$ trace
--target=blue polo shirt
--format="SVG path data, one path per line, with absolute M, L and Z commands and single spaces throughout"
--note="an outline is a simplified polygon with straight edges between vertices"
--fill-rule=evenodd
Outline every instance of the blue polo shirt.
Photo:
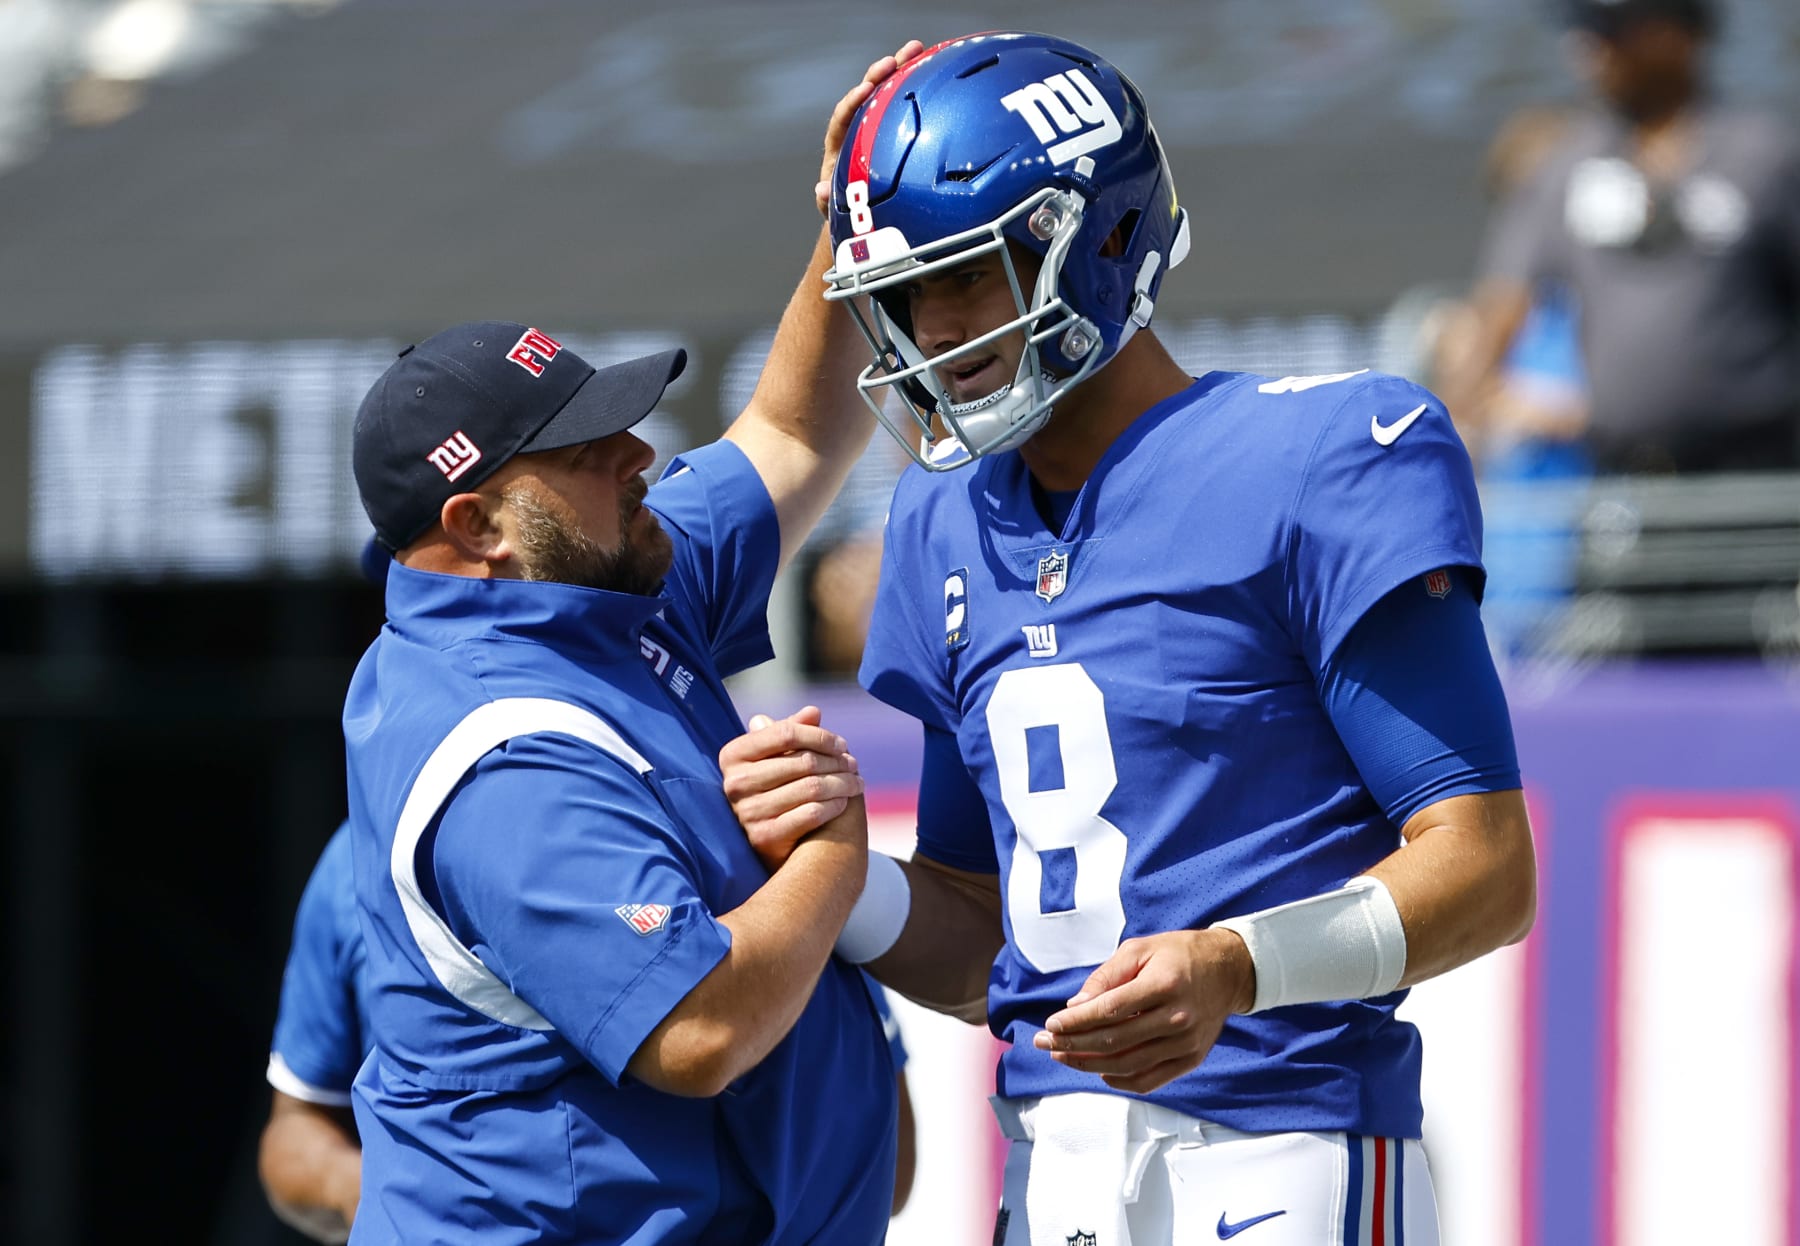
M 676 460 L 649 497 L 677 552 L 663 595 L 644 598 L 565 585 L 436 575 L 393 566 L 387 585 L 388 623 L 357 669 L 344 710 L 356 880 L 367 942 L 375 1052 L 357 1079 L 354 1104 L 365 1147 L 363 1199 L 353 1242 L 876 1243 L 884 1236 L 894 1167 L 895 1085 L 881 1023 L 858 970 L 831 960 L 795 1027 L 760 1065 L 715 1099 L 679 1098 L 634 1081 L 624 1070 L 642 1041 L 728 951 L 731 933 L 718 921 L 768 879 L 723 796 L 717 751 L 743 729 L 721 677 L 769 655 L 764 611 L 780 546 L 774 510 L 760 479 L 736 446 L 723 442 Z
M 364 983 L 365 955 L 352 879 L 352 854 L 347 823 L 332 835 L 310 874 L 296 912 L 291 946 L 285 965 L 267 1075 L 272 1087 L 297 1099 L 326 1106 L 349 1107 L 351 1084 L 368 1050 L 367 994 Z

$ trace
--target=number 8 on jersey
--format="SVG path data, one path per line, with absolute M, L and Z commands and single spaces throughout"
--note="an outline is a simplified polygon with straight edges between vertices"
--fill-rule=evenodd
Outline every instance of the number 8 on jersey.
M 999 677 L 985 713 L 1004 805 L 1018 835 L 1006 883 L 1007 907 L 1015 946 L 1033 966 L 1044 973 L 1100 964 L 1117 948 L 1126 924 L 1119 886 L 1126 860 L 1127 836 L 1099 813 L 1118 781 L 1102 691 L 1079 663 L 1011 669 Z M 1045 912 L 1044 855 L 1055 852 L 1073 853 L 1073 906 Z

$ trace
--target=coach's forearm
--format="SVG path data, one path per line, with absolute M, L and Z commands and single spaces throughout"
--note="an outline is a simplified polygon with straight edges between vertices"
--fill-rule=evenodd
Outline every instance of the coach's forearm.
M 724 959 L 666 1016 L 635 1053 L 626 1070 L 647 1084 L 673 1094 L 696 1097 L 715 1096 L 763 1060 L 794 1025 L 811 996 L 841 928 L 862 887 L 867 868 L 866 821 L 860 797 L 843 814 L 798 844 L 779 870 L 743 904 L 718 919 L 732 932 L 732 945 Z
M 912 894 L 907 922 L 893 948 L 865 966 L 879 981 L 923 1005 L 976 1024 L 985 1022 L 987 986 L 994 960 L 1004 941 L 998 876 L 956 870 L 923 858 L 901 863 Z
M 808 267 L 784 312 L 753 397 L 725 435 L 743 450 L 768 489 L 777 514 L 781 540 L 780 562 L 784 566 L 803 544 L 868 443 L 874 424 L 856 393 L 856 377 L 871 356 L 846 309 L 823 300 L 823 276 L 831 264 L 830 237 L 821 230 Z

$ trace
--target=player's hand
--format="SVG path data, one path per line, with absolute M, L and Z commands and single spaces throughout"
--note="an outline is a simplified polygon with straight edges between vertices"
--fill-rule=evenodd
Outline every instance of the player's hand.
M 822 728 L 819 708 L 808 706 L 779 721 L 758 714 L 749 720 L 750 731 L 726 744 L 719 756 L 725 794 L 756 853 L 772 872 L 785 862 L 796 843 L 845 812 L 852 800 L 860 797 L 864 786 L 855 760 L 842 737 Z
M 1098 1075 L 1112 1089 L 1144 1094 L 1195 1068 L 1215 1043 L 1229 1014 L 1250 1009 L 1255 993 L 1254 969 L 1243 941 L 1229 930 L 1175 931 L 1126 941 L 1091 975 L 1065 1008 L 1049 1017 L 1033 1043 L 1069 1068 Z
M 883 57 L 870 64 L 861 81 L 839 100 L 833 111 L 826 130 L 820 177 L 815 187 L 816 205 L 821 215 L 828 215 L 832 181 L 841 148 L 855 112 L 883 80 L 922 52 L 924 46 L 919 40 L 909 40 L 892 55 Z

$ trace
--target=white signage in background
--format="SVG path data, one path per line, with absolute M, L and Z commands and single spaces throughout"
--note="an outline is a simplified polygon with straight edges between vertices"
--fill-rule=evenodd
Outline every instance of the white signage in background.
M 170 575 L 239 576 L 273 571 L 315 573 L 354 555 L 369 531 L 348 472 L 350 422 L 359 399 L 398 349 L 388 343 L 307 342 L 268 344 L 214 342 L 183 346 L 135 345 L 114 353 L 83 345 L 58 349 L 40 363 L 33 385 L 30 554 L 34 572 L 54 578 L 99 575 L 148 578 Z
M 1783 813 L 1734 815 L 1697 806 L 1692 810 L 1645 808 L 1616 828 L 1614 896 L 1616 914 L 1605 1107 L 1612 1110 L 1602 1122 L 1612 1178 L 1600 1246 L 1664 1246 L 1701 1241 L 1731 1242 L 1736 1246 L 1784 1246 L 1792 1240 L 1791 1208 L 1797 1168 L 1793 1147 L 1795 1106 L 1795 931 L 1800 837 Z
M 60 348 L 45 356 L 33 377 L 29 547 L 32 572 L 50 578 L 242 577 L 268 574 L 317 575 L 353 562 L 370 533 L 351 472 L 351 424 L 363 395 L 399 350 L 392 341 L 319 341 L 140 344 L 113 350 L 81 345 Z M 695 371 L 693 347 L 669 334 L 620 334 L 593 340 L 564 339 L 596 368 L 678 345 L 690 349 L 689 372 L 669 390 L 676 396 Z M 658 412 L 635 430 L 658 449 L 659 466 L 682 439 L 674 421 Z
M 1412 989 L 1398 1014 L 1420 1028 L 1423 1044 L 1424 1146 L 1437 1199 L 1442 1246 L 1519 1246 L 1531 1240 L 1525 1222 L 1528 1212 L 1523 1161 L 1529 1141 L 1525 1114 L 1531 1092 L 1525 1046 L 1528 958 L 1526 945 L 1509 946 Z

